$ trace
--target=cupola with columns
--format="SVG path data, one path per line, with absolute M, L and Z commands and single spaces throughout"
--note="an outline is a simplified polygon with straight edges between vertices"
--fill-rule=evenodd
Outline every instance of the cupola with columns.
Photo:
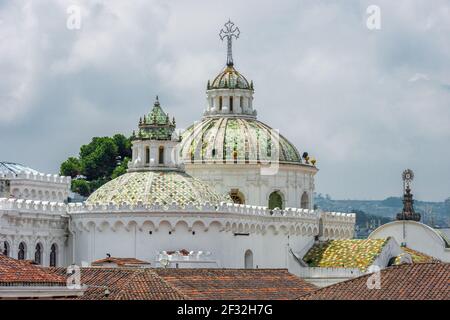
M 240 29 L 233 24 L 230 20 L 225 24 L 225 28 L 220 31 L 220 37 L 222 40 L 227 39 L 227 63 L 224 69 L 216 76 L 212 82 L 208 80 L 207 87 L 207 107 L 204 113 L 204 117 L 225 116 L 246 116 L 256 118 L 256 112 L 253 108 L 253 95 L 254 91 L 253 82 L 249 82 L 244 76 L 235 69 L 232 56 L 232 38 L 238 38 L 240 33 Z
M 176 149 L 180 139 L 175 130 L 175 118 L 171 120 L 168 114 L 163 111 L 157 95 L 153 108 L 150 113 L 140 118 L 137 133 L 133 130 L 132 141 L 132 160 L 129 164 L 128 172 L 156 170 L 182 170 L 181 165 L 178 160 L 178 153 Z

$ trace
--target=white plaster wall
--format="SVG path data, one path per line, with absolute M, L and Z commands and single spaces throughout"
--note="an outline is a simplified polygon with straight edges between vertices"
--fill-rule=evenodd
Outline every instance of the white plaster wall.
M 372 232 L 368 237 L 372 239 L 392 237 L 400 244 L 404 244 L 408 247 L 412 249 L 434 257 L 444 262 L 450 262 L 450 249 L 445 247 L 444 242 L 440 236 L 433 229 L 426 225 L 415 221 L 395 221 L 381 226 Z
M 215 164 L 211 163 L 203 164 L 194 164 L 186 163 L 185 166 L 187 173 L 207 183 L 216 189 L 216 191 L 223 194 L 228 193 L 233 189 L 237 189 L 245 195 L 245 204 L 263 206 L 268 206 L 269 195 L 275 191 L 279 191 L 284 199 L 284 207 L 300 208 L 301 204 L 301 197 L 304 191 L 308 194 L 309 200 L 309 207 L 306 209 L 313 209 L 314 205 L 313 195 L 315 186 L 314 183 L 314 176 L 317 171 L 314 167 L 298 165 L 288 165 L 280 164 L 276 173 L 272 175 L 261 175 L 261 166 L 257 164 Z
M 78 218 L 74 217 L 77 226 L 76 235 L 76 252 L 75 263 L 79 264 L 105 258 L 107 253 L 117 257 L 132 257 L 150 262 L 155 266 L 155 258 L 159 252 L 185 249 L 189 251 L 210 251 L 212 259 L 217 260 L 217 267 L 230 268 L 245 268 L 244 259 L 246 250 L 251 250 L 253 254 L 253 268 L 289 268 L 287 246 L 288 242 L 295 251 L 299 251 L 312 240 L 313 235 L 305 235 L 300 232 L 301 228 L 293 229 L 289 232 L 287 227 L 268 226 L 251 227 L 242 220 L 241 227 L 231 228 L 225 228 L 226 221 L 208 223 L 200 220 L 194 221 L 173 220 L 169 221 L 162 218 L 158 221 L 144 219 L 139 221 L 127 222 L 110 221 L 92 218 Z M 235 235 L 235 232 L 249 233 L 249 235 Z

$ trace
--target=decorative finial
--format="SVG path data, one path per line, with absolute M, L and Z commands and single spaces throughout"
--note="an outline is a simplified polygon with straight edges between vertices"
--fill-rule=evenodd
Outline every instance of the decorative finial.
M 220 38 L 223 41 L 226 37 L 227 41 L 227 66 L 233 66 L 232 49 L 232 39 L 234 36 L 236 40 L 237 39 L 239 38 L 240 32 L 239 28 L 234 25 L 234 23 L 229 20 L 228 22 L 224 24 L 225 28 L 222 28 L 219 34 Z
M 415 212 L 413 205 L 414 202 L 413 198 L 413 194 L 411 193 L 410 184 L 414 178 L 414 174 L 411 169 L 407 169 L 402 173 L 403 187 L 404 191 L 403 202 L 403 209 L 401 213 L 397 214 L 397 220 L 407 220 L 420 221 L 421 215 Z
M 156 97 L 155 105 L 159 105 L 160 103 L 159 102 L 159 98 L 157 94 Z
M 410 169 L 406 169 L 402 174 L 402 178 L 404 182 L 404 188 L 405 190 L 405 185 L 408 187 L 414 178 L 414 174 L 412 170 Z

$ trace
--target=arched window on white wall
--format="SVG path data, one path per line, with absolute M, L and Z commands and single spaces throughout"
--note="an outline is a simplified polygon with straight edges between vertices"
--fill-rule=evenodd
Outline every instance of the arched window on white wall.
M 145 148 L 145 163 L 148 164 L 150 163 L 150 149 L 147 145 Z
M 244 258 L 245 265 L 245 269 L 253 269 L 253 254 L 251 250 L 246 250 Z
M 19 244 L 18 251 L 18 260 L 24 260 L 26 256 L 26 246 L 24 242 L 22 242 Z
M 159 164 L 164 164 L 164 146 L 160 146 L 159 149 Z
M 42 263 L 42 245 L 39 243 L 37 243 L 35 249 L 35 257 L 34 259 L 35 263 L 41 265 Z
M 309 197 L 306 191 L 302 194 L 301 199 L 301 208 L 305 209 L 309 209 L 310 208 Z
M 4 241 L 3 246 L 1 249 L 2 249 L 2 251 L 3 255 L 8 256 L 10 255 L 10 247 L 8 242 L 6 241 Z
M 50 267 L 56 267 L 57 265 L 57 246 L 56 244 L 52 244 L 50 254 Z
M 274 191 L 269 195 L 268 204 L 269 209 L 276 209 L 274 208 L 284 209 L 283 202 L 283 197 L 280 191 Z

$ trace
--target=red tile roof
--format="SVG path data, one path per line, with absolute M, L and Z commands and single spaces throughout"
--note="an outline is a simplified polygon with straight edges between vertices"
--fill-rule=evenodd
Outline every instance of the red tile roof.
M 339 283 L 323 288 L 299 298 L 306 300 L 450 300 L 450 264 L 446 263 L 421 263 L 419 264 L 405 264 L 398 266 L 389 267 L 381 271 L 381 284 L 380 289 L 368 289 L 367 284 L 368 278 L 372 275 L 366 275 Z
M 254 299 L 279 300 L 294 299 L 306 293 L 312 292 L 316 287 L 291 274 L 284 269 L 174 269 L 148 268 L 144 269 L 126 268 L 108 268 L 92 267 L 90 268 L 81 268 L 81 282 L 88 286 L 84 296 L 78 299 L 147 300 L 205 299 L 211 300 L 216 299 L 220 300 L 227 299 Z M 65 275 L 65 268 L 52 269 L 56 274 Z M 105 295 L 106 286 L 110 293 L 107 298 Z
M 102 259 L 92 262 L 92 266 L 98 266 L 107 263 L 115 263 L 119 266 L 123 266 L 144 265 L 150 265 L 150 262 L 148 262 L 134 258 L 122 258 L 112 257 L 109 257 Z
M 176 288 L 191 299 L 199 300 L 203 299 L 208 300 L 242 300 L 247 299 L 270 300 L 291 300 L 306 293 L 311 292 L 317 288 L 314 285 L 310 284 L 296 276 L 291 274 L 285 269 L 159 269 L 153 269 L 157 274 L 173 287 Z
M 44 286 L 66 286 L 66 278 L 50 272 L 46 269 L 36 265 L 31 264 L 29 261 L 17 260 L 6 256 L 0 253 L 0 286 L 37 286 L 35 285 Z
M 87 286 L 85 294 L 77 299 L 86 300 L 178 300 L 187 298 L 166 283 L 149 268 L 142 269 L 130 268 L 89 267 L 87 268 L 81 268 L 81 284 Z M 66 268 L 50 268 L 50 270 L 57 274 L 66 276 Z M 109 289 L 109 295 L 105 296 L 105 289 Z

